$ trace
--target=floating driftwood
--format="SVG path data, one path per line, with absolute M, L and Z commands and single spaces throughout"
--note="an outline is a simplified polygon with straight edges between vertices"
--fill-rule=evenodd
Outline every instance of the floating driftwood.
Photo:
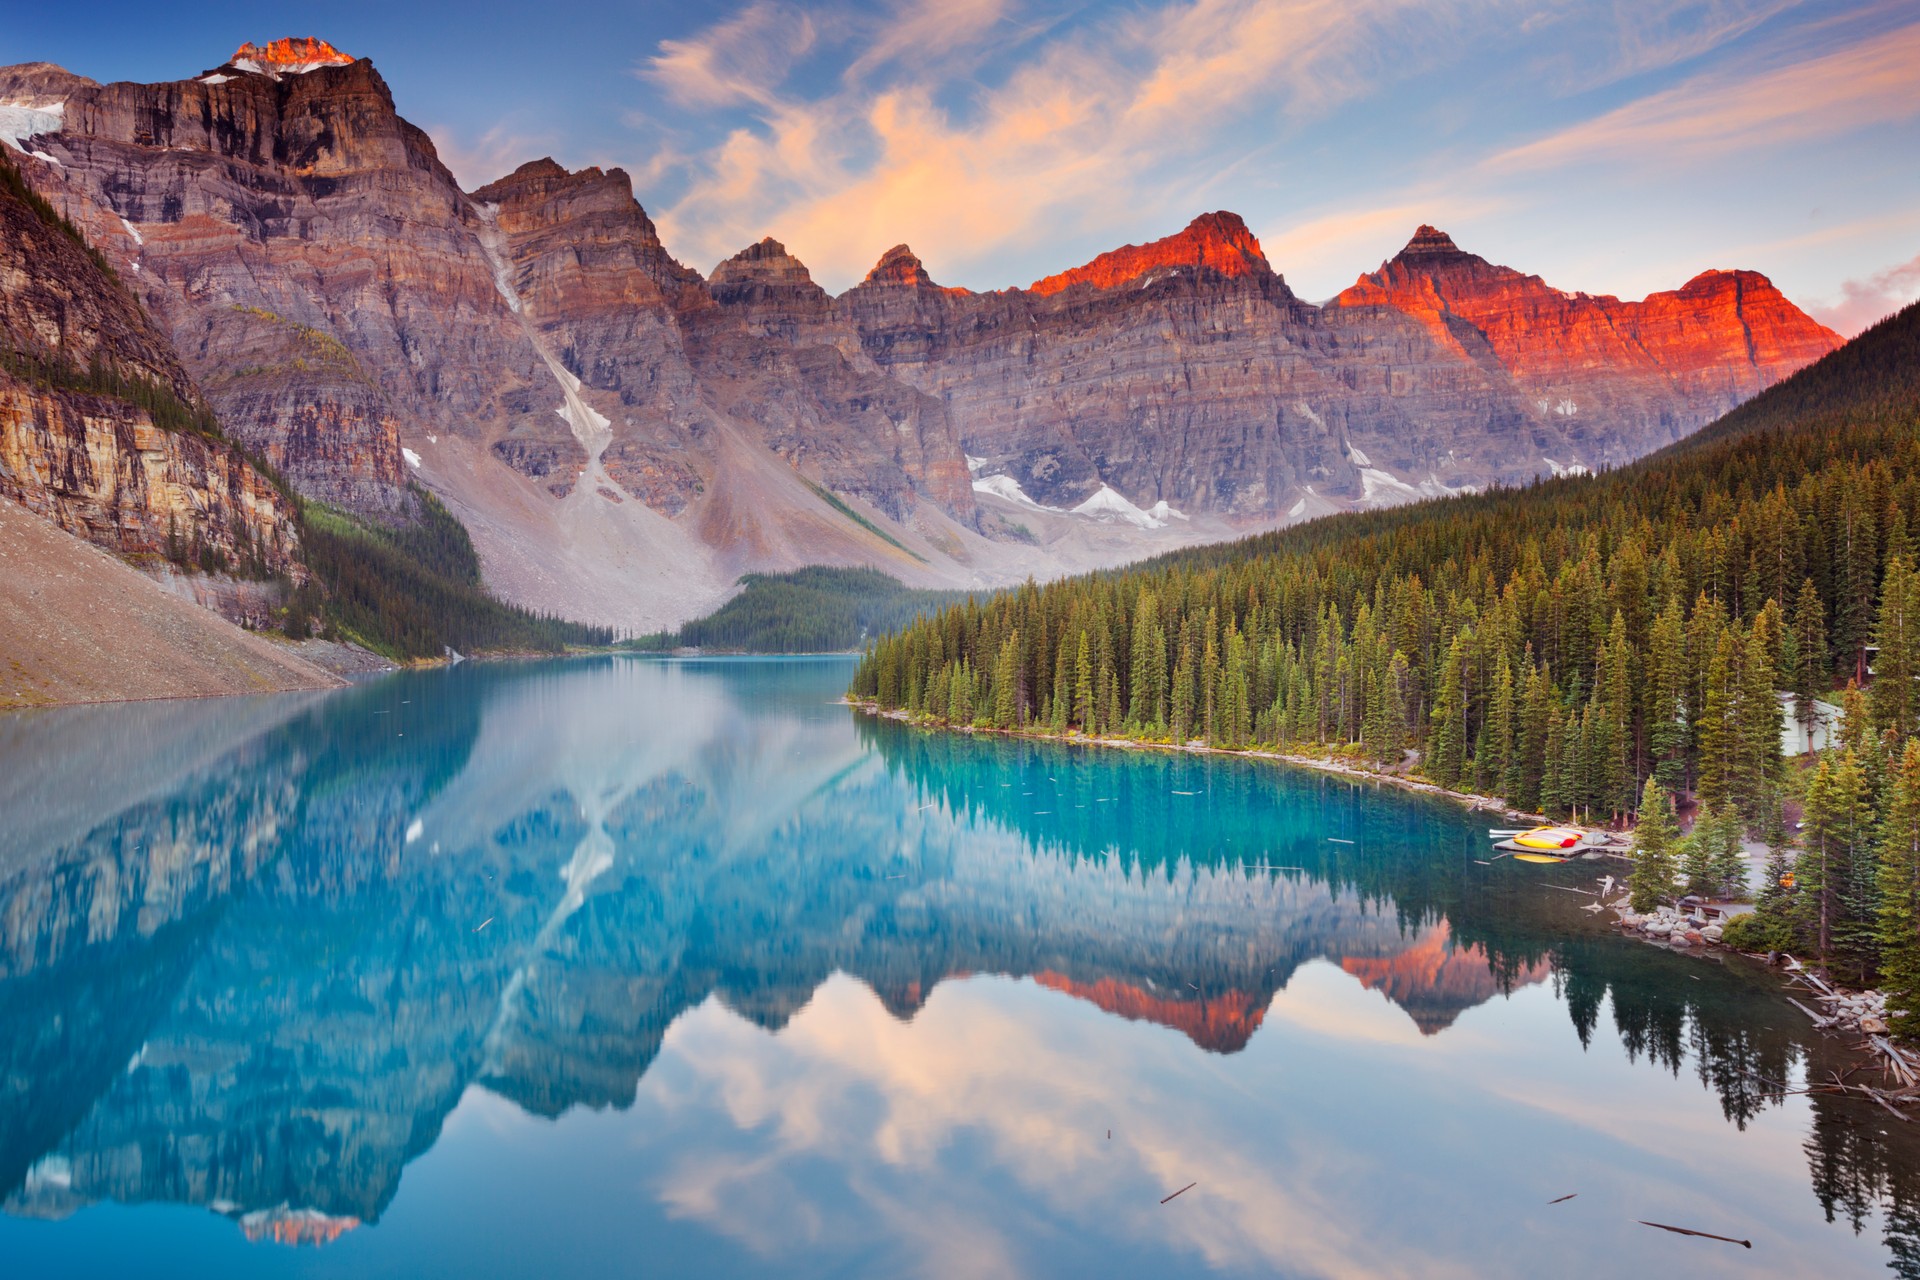
M 1677 1234 L 1710 1239 L 1739 1245 L 1750 1250 L 1752 1246 L 1751 1241 L 1733 1238 L 1686 1228 L 1640 1220 L 1641 1224 Z

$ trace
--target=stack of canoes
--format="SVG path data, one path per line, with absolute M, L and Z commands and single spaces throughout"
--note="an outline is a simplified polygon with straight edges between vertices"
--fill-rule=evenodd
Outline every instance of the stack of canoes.
M 1586 851 L 1603 847 L 1608 843 L 1607 834 L 1569 826 L 1546 826 L 1523 830 L 1492 830 L 1489 834 L 1496 838 L 1495 848 L 1511 854 L 1516 860 L 1537 863 L 1559 863 Z

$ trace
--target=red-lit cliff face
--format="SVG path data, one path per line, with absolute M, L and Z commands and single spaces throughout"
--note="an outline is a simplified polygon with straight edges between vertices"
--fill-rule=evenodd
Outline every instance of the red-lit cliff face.
M 1842 340 L 1789 303 L 1764 276 L 1748 271 L 1705 271 L 1676 291 L 1653 293 L 1640 302 L 1556 290 L 1542 280 L 1461 251 L 1447 234 L 1423 225 L 1399 254 L 1341 294 L 1332 306 L 1351 309 L 1389 308 L 1418 321 L 1437 347 L 1505 374 L 1546 414 L 1607 429 L 1670 421 L 1690 431 L 1838 346 Z
M 971 291 L 958 287 L 940 286 L 933 281 L 922 262 L 906 244 L 900 244 L 886 251 L 867 275 L 863 283 L 868 286 L 909 288 L 930 290 L 950 296 L 961 297 L 971 296 Z
M 1552 967 L 1543 961 L 1522 968 L 1505 984 L 1495 975 L 1483 950 L 1477 946 L 1455 947 L 1446 921 L 1428 928 L 1407 950 L 1386 957 L 1350 957 L 1340 961 L 1342 969 L 1405 1010 L 1424 1035 L 1433 1035 L 1449 1027 L 1463 1012 L 1518 987 L 1547 981 Z
M 1082 284 L 1102 289 L 1122 286 L 1154 271 L 1187 267 L 1205 267 L 1228 278 L 1269 273 L 1271 269 L 1259 244 L 1238 215 L 1223 211 L 1199 216 L 1179 233 L 1141 245 L 1128 245 L 1100 255 L 1084 265 L 1034 282 L 1027 291 L 1045 297 Z
M 1218 212 L 1165 239 L 1117 250 L 1026 289 L 979 295 L 936 288 L 921 262 L 901 247 L 835 304 L 880 366 L 946 402 L 965 450 L 1045 506 L 1073 507 L 1107 484 L 1142 509 L 1155 503 L 1257 523 L 1530 479 L 1551 470 L 1621 464 L 1674 441 L 1837 345 L 1838 338 L 1809 319 L 1754 273 L 1713 273 L 1637 304 L 1567 293 L 1460 251 L 1446 235 L 1424 226 L 1400 255 L 1323 309 L 1295 298 L 1238 217 Z

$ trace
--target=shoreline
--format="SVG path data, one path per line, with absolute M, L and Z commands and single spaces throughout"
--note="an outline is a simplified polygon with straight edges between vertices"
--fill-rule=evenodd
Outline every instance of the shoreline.
M 1022 729 L 1014 730 L 968 726 L 917 725 L 906 711 L 885 709 L 875 702 L 843 696 L 840 703 L 874 717 L 891 719 L 917 727 L 967 734 L 985 734 L 1073 745 L 1090 745 L 1132 750 L 1152 750 L 1269 760 L 1357 779 L 1392 785 L 1412 792 L 1433 795 L 1459 803 L 1472 812 L 1485 811 L 1543 826 L 1551 822 L 1545 815 L 1523 811 L 1507 804 L 1502 798 L 1449 789 L 1427 781 L 1367 769 L 1346 762 L 1308 755 L 1264 749 L 1234 749 L 1203 745 L 1152 742 L 1071 732 L 1063 734 Z

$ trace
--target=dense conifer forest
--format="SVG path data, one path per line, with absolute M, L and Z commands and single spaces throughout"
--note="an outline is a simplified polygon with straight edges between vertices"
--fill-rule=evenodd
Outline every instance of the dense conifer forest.
M 1344 755 L 1460 790 L 1498 795 L 1518 809 L 1606 822 L 1679 801 L 1695 811 L 1694 834 L 1652 852 L 1704 892 L 1736 888 L 1742 834 L 1765 838 L 1777 852 L 1750 936 L 1812 952 L 1854 980 L 1920 981 L 1920 581 L 1912 522 L 1920 502 L 1920 305 L 1901 312 L 1681 445 L 1620 471 L 1321 521 L 1232 544 L 1182 552 L 1137 567 L 962 602 L 872 644 L 855 675 L 853 695 L 934 723 Z M 1781 756 L 1786 717 L 1814 726 L 1825 701 L 1846 705 L 1838 744 L 1794 769 Z
M 965 598 L 963 593 L 908 588 L 891 576 L 874 569 L 812 566 L 784 574 L 750 574 L 740 579 L 744 590 L 714 613 L 671 632 L 654 633 L 632 642 L 636 649 L 659 651 L 688 647 L 743 653 L 814 653 L 855 651 L 875 635 L 894 630 Z
M 417 515 L 412 522 L 391 527 L 366 522 L 324 505 L 309 503 L 302 507 L 302 547 L 314 579 L 296 591 L 287 611 L 290 633 L 306 635 L 311 617 L 321 617 L 323 627 L 397 659 L 439 657 L 449 648 L 468 653 L 487 650 L 559 652 L 568 645 L 610 645 L 613 631 L 535 613 L 499 601 L 483 585 L 478 559 L 464 526 L 431 494 L 416 487 Z

